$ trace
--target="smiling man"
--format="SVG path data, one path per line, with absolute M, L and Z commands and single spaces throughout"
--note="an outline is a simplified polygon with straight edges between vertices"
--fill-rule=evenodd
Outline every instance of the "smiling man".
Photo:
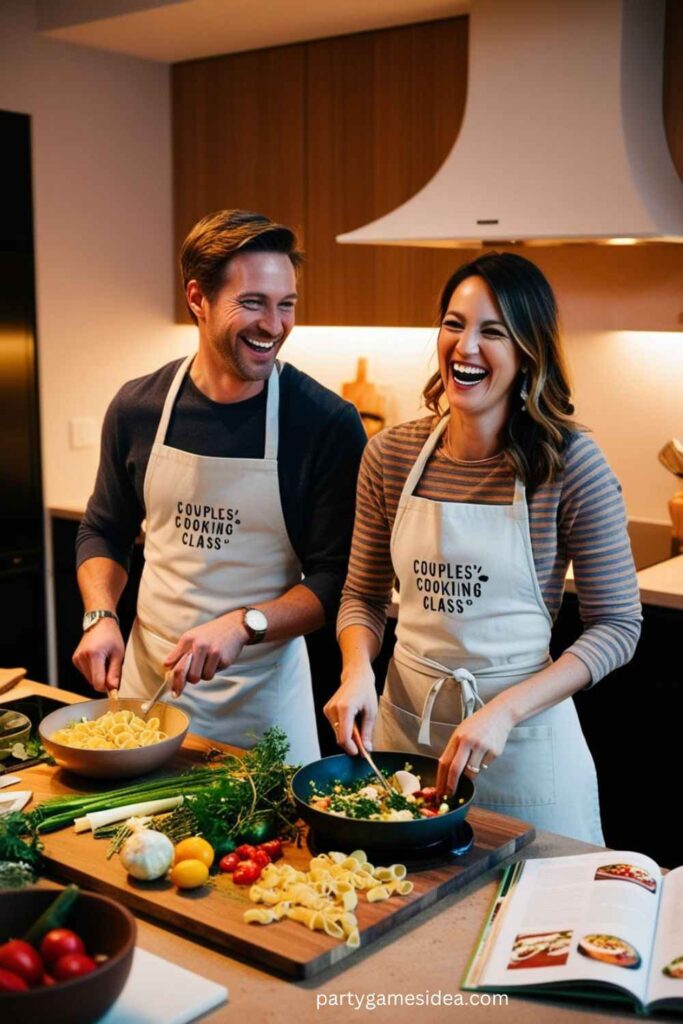
M 198 328 L 198 352 L 125 385 L 114 399 L 105 418 L 99 474 L 77 540 L 78 580 L 85 607 L 83 636 L 73 661 L 98 691 L 120 688 L 121 696 L 151 696 L 168 670 L 179 702 L 191 715 L 191 729 L 214 739 L 250 747 L 271 724 L 287 731 L 294 761 L 310 761 L 319 756 L 310 673 L 303 636 L 333 618 L 345 575 L 353 516 L 356 476 L 366 437 L 355 408 L 290 365 L 281 366 L 276 358 L 294 324 L 300 254 L 294 232 L 260 215 L 234 209 L 207 216 L 192 229 L 181 249 L 181 263 L 187 306 Z M 125 649 L 115 610 L 126 582 L 130 551 L 144 519 L 145 561 L 134 626 Z

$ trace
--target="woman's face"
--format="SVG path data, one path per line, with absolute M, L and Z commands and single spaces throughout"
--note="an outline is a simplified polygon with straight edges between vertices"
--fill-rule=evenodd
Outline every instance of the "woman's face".
M 495 429 L 500 429 L 507 418 L 511 409 L 512 390 L 521 366 L 520 352 L 504 324 L 502 315 L 493 295 L 485 281 L 477 276 L 472 276 L 460 283 L 452 293 L 439 333 L 437 346 L 440 372 L 445 388 L 445 393 L 451 410 L 468 416 L 487 417 Z

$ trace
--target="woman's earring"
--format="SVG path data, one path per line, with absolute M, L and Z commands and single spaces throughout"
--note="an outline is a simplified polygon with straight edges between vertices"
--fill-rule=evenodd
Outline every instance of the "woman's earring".
M 526 412 L 526 403 L 529 396 L 528 386 L 529 382 L 529 373 L 527 369 L 522 372 L 521 381 L 520 392 L 519 392 L 522 405 L 522 410 Z

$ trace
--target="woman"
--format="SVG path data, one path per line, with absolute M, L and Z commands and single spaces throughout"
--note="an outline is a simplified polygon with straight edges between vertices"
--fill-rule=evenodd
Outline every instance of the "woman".
M 439 369 L 427 384 L 423 396 L 434 415 L 384 431 L 368 444 L 361 468 L 352 554 L 337 625 L 343 660 L 342 685 L 324 709 L 342 747 L 355 754 L 351 725 L 359 716 L 363 739 L 377 748 L 429 753 L 439 758 L 438 787 L 452 793 L 463 771 L 476 780 L 477 804 L 533 822 L 536 826 L 603 844 L 595 769 L 570 696 L 631 659 L 640 631 L 640 606 L 620 488 L 597 445 L 575 424 L 559 337 L 555 299 L 549 284 L 535 265 L 514 253 L 489 253 L 460 268 L 444 286 L 437 348 Z M 548 655 L 552 621 L 559 609 L 567 565 L 572 560 L 585 632 L 554 664 Z M 399 582 L 400 603 L 395 650 L 378 710 L 371 662 L 379 651 L 394 574 Z

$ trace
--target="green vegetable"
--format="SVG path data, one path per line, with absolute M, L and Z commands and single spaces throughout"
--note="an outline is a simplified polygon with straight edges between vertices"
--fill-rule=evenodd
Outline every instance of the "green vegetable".
M 39 838 L 30 815 L 15 811 L 0 816 L 0 861 L 18 862 L 30 864 L 34 869 L 39 867 L 42 860 L 41 855 L 42 843 Z M 27 843 L 23 838 L 26 834 L 30 838 Z
M 28 863 L 19 861 L 15 862 L 7 861 L 2 861 L 0 864 L 0 889 L 5 888 L 21 888 L 34 882 L 35 880 L 35 872 L 33 867 Z
M 67 919 L 73 905 L 79 894 L 79 888 L 74 885 L 68 885 L 46 909 L 23 937 L 24 940 L 37 948 L 45 934 L 55 928 L 62 927 Z
M 215 852 L 215 860 L 218 861 L 224 856 L 233 852 L 236 848 L 236 842 L 229 836 L 225 836 L 218 840 L 214 848 Z

